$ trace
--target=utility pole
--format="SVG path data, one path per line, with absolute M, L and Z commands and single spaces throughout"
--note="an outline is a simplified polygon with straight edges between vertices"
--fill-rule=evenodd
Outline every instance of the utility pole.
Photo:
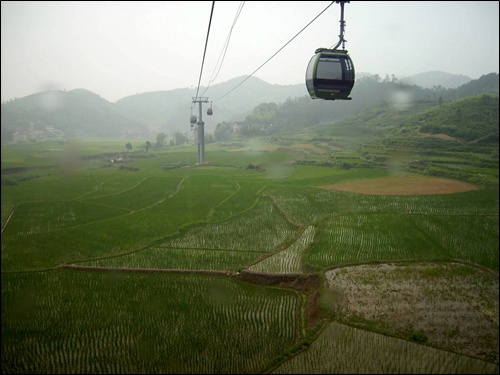
M 208 103 L 208 97 L 193 97 L 193 103 L 199 103 L 199 117 L 197 118 L 193 114 L 191 117 L 191 126 L 193 127 L 196 122 L 197 125 L 196 140 L 198 148 L 198 164 L 201 165 L 205 162 L 204 149 L 205 145 L 204 138 L 204 123 L 202 119 L 202 103 Z M 207 113 L 212 114 L 211 107 Z

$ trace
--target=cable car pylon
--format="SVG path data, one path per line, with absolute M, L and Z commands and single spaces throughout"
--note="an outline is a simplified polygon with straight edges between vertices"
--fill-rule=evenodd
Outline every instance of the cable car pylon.
M 190 121 L 191 125 L 191 129 L 193 129 L 195 124 L 197 125 L 196 138 L 195 136 L 198 149 L 198 165 L 201 165 L 205 163 L 205 156 L 204 127 L 204 123 L 202 119 L 202 103 L 208 103 L 208 97 L 192 97 L 192 104 L 199 103 L 199 115 L 198 119 L 195 115 L 191 115 Z M 210 107 L 208 113 L 210 116 L 213 112 L 211 108 Z

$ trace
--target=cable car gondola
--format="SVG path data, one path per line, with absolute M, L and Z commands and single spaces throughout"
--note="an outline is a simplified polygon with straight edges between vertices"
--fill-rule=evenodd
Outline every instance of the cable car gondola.
M 307 68 L 306 75 L 306 85 L 311 98 L 316 99 L 337 100 L 335 99 L 351 100 L 349 96 L 354 85 L 355 74 L 353 62 L 346 50 L 337 50 L 322 48 L 315 50 L 315 54 L 311 59 Z
M 339 100 L 352 100 L 349 96 L 354 85 L 355 79 L 355 74 L 354 65 L 348 53 L 345 49 L 339 50 L 337 49 L 340 45 L 345 43 L 344 32 L 343 8 L 345 2 L 349 3 L 349 1 L 335 1 L 341 5 L 341 20 L 340 39 L 336 46 L 330 49 L 324 48 L 320 48 L 316 49 L 315 54 L 310 60 L 306 72 L 306 87 L 312 99 Z

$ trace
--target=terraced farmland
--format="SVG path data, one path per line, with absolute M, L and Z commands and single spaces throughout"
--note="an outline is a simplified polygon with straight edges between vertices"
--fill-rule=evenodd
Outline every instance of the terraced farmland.
M 186 168 L 162 168 L 170 160 L 188 166 L 186 149 L 170 149 L 127 161 L 128 170 L 114 166 L 85 168 L 70 175 L 49 174 L 2 187 L 2 373 L 310 373 L 325 372 L 448 373 L 461 372 L 498 373 L 498 254 L 498 186 L 482 186 L 466 191 L 395 195 L 370 192 L 369 186 L 380 188 L 381 179 L 392 185 L 396 178 L 388 170 L 336 168 L 294 164 L 294 152 L 267 151 L 213 151 L 213 164 Z M 467 312 L 453 315 L 455 325 L 436 327 L 448 310 Z M 467 315 L 475 320 L 469 331 L 460 330 Z M 344 189 L 349 182 L 365 188 L 354 192 Z M 431 187 L 436 179 L 417 176 Z M 10 146 L 2 150 L 2 159 L 8 154 Z M 250 162 L 263 168 L 245 168 Z M 226 156 L 235 154 L 233 166 Z M 369 361 L 355 360 L 360 354 Z

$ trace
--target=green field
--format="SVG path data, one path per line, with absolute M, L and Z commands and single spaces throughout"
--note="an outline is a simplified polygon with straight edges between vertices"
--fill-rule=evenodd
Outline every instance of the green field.
M 498 345 L 489 353 L 474 355 L 401 338 L 381 332 L 340 320 L 326 306 L 315 304 L 311 287 L 298 284 L 301 276 L 318 275 L 321 280 L 327 271 L 347 266 L 397 261 L 460 261 L 486 271 L 495 280 L 496 296 L 484 295 L 490 310 L 498 312 L 499 232 L 499 198 L 497 165 L 475 190 L 448 194 L 404 195 L 363 194 L 319 188 L 341 182 L 391 177 L 401 169 L 367 166 L 355 152 L 347 152 L 351 167 L 324 166 L 321 151 L 308 152 L 297 140 L 284 148 L 276 147 L 264 139 L 239 146 L 206 145 L 205 165 L 196 165 L 197 154 L 194 146 L 168 147 L 158 151 L 125 151 L 126 141 L 51 142 L 2 146 L 1 238 L 2 318 L 2 373 L 319 373 L 323 372 L 448 373 L 461 372 L 498 373 Z M 369 363 L 361 363 L 355 359 L 360 350 L 366 358 L 383 358 Z M 262 282 L 249 282 L 253 274 L 259 274 Z M 325 293 L 320 285 L 315 291 Z

